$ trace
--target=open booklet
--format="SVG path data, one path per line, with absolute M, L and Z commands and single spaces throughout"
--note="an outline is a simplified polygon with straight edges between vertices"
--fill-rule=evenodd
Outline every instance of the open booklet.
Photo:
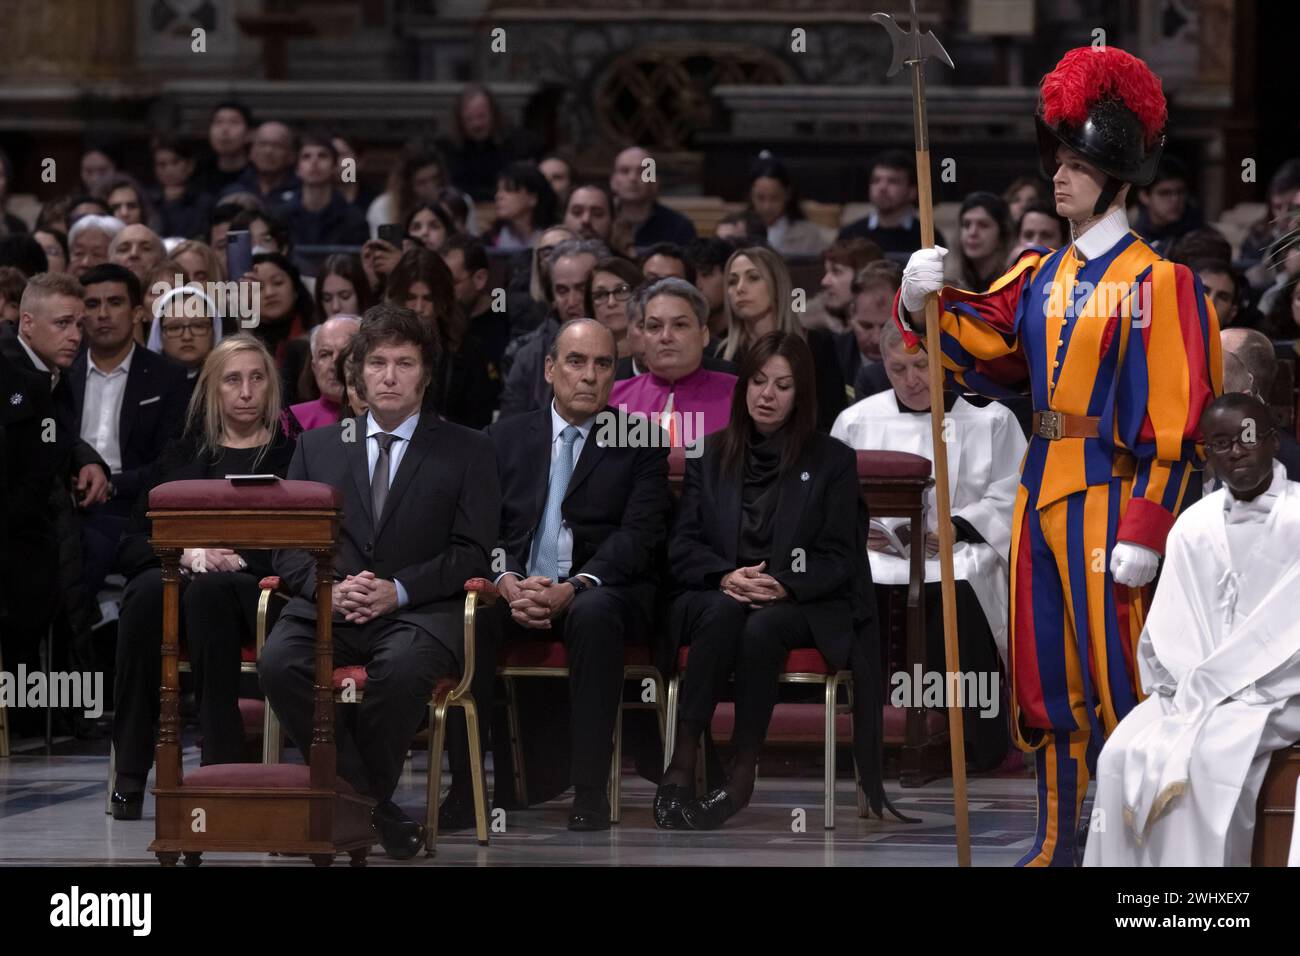
M 906 558 L 910 557 L 910 550 L 908 546 L 899 536 L 894 528 L 877 519 L 871 519 L 870 528 L 882 534 L 888 540 L 889 551 L 899 556 Z

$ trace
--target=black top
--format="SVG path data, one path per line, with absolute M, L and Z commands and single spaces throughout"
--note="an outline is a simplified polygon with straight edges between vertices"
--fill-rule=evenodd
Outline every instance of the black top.
M 689 218 L 656 201 L 650 215 L 638 228 L 635 237 L 635 244 L 639 250 L 663 242 L 670 242 L 684 246 L 696 237 L 695 227 Z
M 746 453 L 743 468 L 742 502 L 738 559 L 741 567 L 757 566 L 769 557 L 772 540 L 773 521 L 780 489 L 777 479 L 780 473 L 780 463 L 786 442 L 786 434 L 783 428 L 765 437 L 752 427 L 746 441 Z
M 896 261 L 905 262 L 911 253 L 921 248 L 921 233 L 919 216 L 913 216 L 910 227 L 894 226 L 879 226 L 871 228 L 869 215 L 841 228 L 838 239 L 865 238 L 877 244 L 887 257 Z M 936 229 L 935 234 L 935 245 L 948 245 L 941 233 Z

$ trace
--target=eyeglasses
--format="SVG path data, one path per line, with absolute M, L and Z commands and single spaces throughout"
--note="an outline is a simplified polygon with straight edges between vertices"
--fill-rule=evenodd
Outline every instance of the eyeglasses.
M 1252 450 L 1261 444 L 1262 440 L 1273 434 L 1273 428 L 1262 432 L 1256 432 L 1253 438 L 1248 440 L 1243 436 L 1227 439 L 1215 439 L 1206 442 L 1206 448 L 1216 454 L 1227 454 L 1234 445 L 1238 445 L 1244 450 Z
M 614 300 L 620 302 L 625 302 L 631 299 L 632 293 L 631 287 L 626 284 L 621 284 L 613 289 L 599 289 L 593 290 L 592 295 L 593 302 L 598 303 L 609 300 Z
M 211 321 L 202 322 L 163 324 L 162 332 L 166 337 L 174 339 L 181 338 L 188 332 L 191 336 L 196 337 L 211 334 Z

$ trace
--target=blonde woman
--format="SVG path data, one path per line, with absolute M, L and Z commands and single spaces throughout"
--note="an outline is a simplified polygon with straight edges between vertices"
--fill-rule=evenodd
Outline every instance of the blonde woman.
M 119 547 L 117 569 L 128 578 L 120 614 L 113 733 L 117 768 L 111 803 L 115 820 L 141 819 L 144 786 L 152 763 L 161 676 L 162 571 L 149 541 L 152 526 L 147 516 L 148 489 L 165 482 L 188 479 L 217 479 L 238 474 L 286 474 L 296 444 L 282 426 L 279 377 L 269 352 L 257 339 L 243 333 L 221 340 L 206 359 L 189 405 L 186 430 L 160 456 Z M 202 764 L 242 762 L 245 743 L 238 705 L 241 645 L 252 643 L 260 577 L 273 573 L 269 552 L 187 548 L 182 557 L 181 636 L 192 660 L 202 739 Z
M 796 302 L 788 269 L 779 255 L 765 247 L 751 246 L 736 250 L 729 258 L 724 269 L 725 292 L 724 311 L 727 322 L 727 332 L 715 355 L 738 366 L 742 364 L 750 347 L 766 334 L 776 331 L 797 335 L 806 341 L 812 353 L 815 373 L 818 431 L 827 432 L 852 397 L 837 359 L 833 334 L 824 329 L 804 330 L 794 307 L 807 299 L 802 294 Z

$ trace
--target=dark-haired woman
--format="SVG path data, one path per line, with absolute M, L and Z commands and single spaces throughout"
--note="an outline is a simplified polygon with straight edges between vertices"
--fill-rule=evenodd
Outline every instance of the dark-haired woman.
M 833 232 L 822 229 L 805 217 L 797 188 L 785 164 L 769 152 L 764 151 L 751 169 L 748 193 L 749 208 L 759 216 L 766 228 L 769 247 L 784 255 L 819 255 L 833 239 Z
M 468 334 L 468 319 L 456 301 L 452 274 L 440 255 L 422 246 L 416 246 L 404 252 L 386 282 L 385 300 L 412 309 L 430 325 L 438 347 L 437 366 L 425 400 L 447 420 L 472 428 L 483 428 L 490 424 L 499 399 L 500 383 L 492 375 L 486 350 L 476 338 Z
M 118 627 L 113 734 L 117 768 L 110 809 L 116 819 L 140 819 L 145 783 L 152 763 L 161 677 L 162 570 L 149 541 L 151 524 L 146 514 L 150 488 L 175 480 L 223 478 L 232 474 L 270 473 L 285 477 L 296 443 L 283 429 L 278 379 L 268 350 L 253 336 L 241 334 L 224 339 L 208 356 L 189 404 L 186 433 L 163 451 L 118 548 L 117 567 L 127 578 Z M 202 737 L 202 764 L 241 762 L 244 758 L 243 724 L 238 707 L 241 647 L 253 641 L 260 577 L 273 573 L 269 552 L 195 548 L 183 553 L 180 629 L 192 662 Z
M 495 222 L 484 236 L 485 245 L 510 252 L 531 248 L 540 232 L 556 221 L 556 198 L 548 180 L 534 164 L 527 162 L 515 162 L 506 167 L 500 175 L 495 196 Z
M 985 292 L 1005 271 L 1012 238 L 1012 227 L 1007 205 L 1001 197 L 989 192 L 975 192 L 967 196 L 959 210 L 959 247 L 949 264 L 949 285 L 972 292 Z
M 669 611 L 669 660 L 675 660 L 679 646 L 690 645 L 672 759 L 654 801 L 655 824 L 664 829 L 713 829 L 750 803 L 757 761 L 778 696 L 778 678 L 791 649 L 816 646 L 833 669 L 853 668 L 856 694 L 854 741 L 866 795 L 877 811 L 882 803 L 879 774 L 880 708 L 873 600 L 864 543 L 866 518 L 858 490 L 855 453 L 844 444 L 817 432 L 813 356 L 797 334 L 778 331 L 761 336 L 744 354 L 727 429 L 707 437 L 703 456 L 688 460 L 678 518 L 668 544 L 668 563 L 679 592 Z M 734 756 L 724 785 L 697 799 L 691 799 L 698 743 L 733 675 L 735 702 Z
M 270 351 L 280 372 L 283 399 L 286 406 L 300 401 L 297 388 L 304 367 L 309 361 L 309 346 L 307 334 L 314 323 L 314 303 L 301 278 L 298 269 L 288 257 L 279 253 L 260 253 L 252 256 L 253 270 L 245 278 L 259 283 L 259 308 L 257 323 L 250 330 Z

